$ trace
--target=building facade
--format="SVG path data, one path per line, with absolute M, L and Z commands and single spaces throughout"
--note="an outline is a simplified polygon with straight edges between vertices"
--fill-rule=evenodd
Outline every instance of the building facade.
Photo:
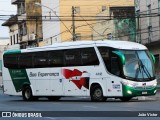
M 41 8 L 35 6 L 35 2 L 41 2 L 41 0 L 11 0 L 11 4 L 18 6 L 17 7 L 17 13 L 15 21 L 18 21 L 13 24 L 12 21 L 13 17 L 12 17 L 2 25 L 7 26 L 8 26 L 10 30 L 10 45 L 19 44 L 20 44 L 21 48 L 32 47 L 38 46 L 39 41 L 42 41 L 43 38 L 42 33 L 42 22 L 41 17 L 42 13 Z M 12 26 L 11 24 L 12 23 Z
M 136 28 L 137 30 L 136 41 L 143 44 L 147 46 L 151 52 L 155 55 L 156 59 L 156 65 L 155 63 L 156 72 L 157 76 L 160 76 L 160 47 L 159 49 L 160 43 L 160 9 L 160 0 L 135 0 L 136 18 Z
M 122 6 L 120 5 L 116 7 L 114 6 L 109 7 L 104 11 L 98 14 L 97 15 L 97 22 L 94 26 L 93 33 L 93 40 L 110 39 L 118 40 L 135 41 L 136 39 L 136 21 L 134 17 L 135 15 L 135 7 L 133 6 Z M 105 19 L 101 22 L 98 22 L 99 20 L 100 19 Z M 106 18 L 107 15 L 108 21 Z
M 114 7 L 119 6 L 134 6 L 134 1 L 132 0 L 121 0 L 117 1 L 109 0 L 94 0 L 90 1 L 74 0 L 55 0 L 57 1 L 51 0 L 41 0 L 42 6 L 42 16 L 44 17 L 42 21 L 43 21 L 43 30 L 44 42 L 46 39 L 47 43 L 62 42 L 70 41 L 83 40 L 94 40 L 93 37 L 93 28 L 96 22 L 97 22 L 96 18 L 97 14 L 101 13 L 103 11 L 107 10 L 109 7 L 114 6 Z M 101 18 L 98 22 L 99 22 L 103 21 L 102 20 Z M 51 23 L 53 24 L 51 26 L 50 22 Z
M 3 53 L 7 48 L 7 47 L 10 43 L 10 42 L 9 38 L 1 38 L 0 36 L 0 86 L 2 83 L 2 57 Z
M 12 45 L 10 46 L 17 44 L 21 43 L 20 42 L 19 35 L 18 30 L 19 32 L 18 27 L 18 19 L 17 15 L 13 15 L 15 16 L 11 16 L 10 19 L 8 19 L 4 24 L 3 22 L 2 26 L 8 26 L 9 28 L 9 32 L 10 40 L 9 45 Z

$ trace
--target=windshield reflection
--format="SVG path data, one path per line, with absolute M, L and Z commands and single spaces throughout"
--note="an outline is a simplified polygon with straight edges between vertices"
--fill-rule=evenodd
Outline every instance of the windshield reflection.
M 126 50 L 122 50 L 120 51 L 124 54 L 126 61 L 125 65 L 123 67 L 123 71 L 125 76 L 131 78 L 135 80 L 141 80 L 148 79 L 148 80 L 153 78 L 154 76 L 154 69 L 152 60 L 150 56 L 147 51 L 132 51 Z

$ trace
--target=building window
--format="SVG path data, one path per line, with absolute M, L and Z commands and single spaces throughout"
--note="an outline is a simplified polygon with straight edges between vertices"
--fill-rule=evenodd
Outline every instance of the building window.
M 148 42 L 150 43 L 152 40 L 152 26 L 148 26 Z
M 81 35 L 82 34 L 78 33 L 76 34 L 75 35 L 75 39 L 77 40 L 81 40 Z
M 18 12 L 17 10 L 18 15 L 24 14 L 25 12 L 25 3 L 21 3 L 21 1 L 17 6 L 17 8 Z
M 10 42 L 12 46 L 12 36 L 10 36 Z
M 152 17 L 150 17 L 151 14 L 151 5 L 150 0 L 147 0 L 147 9 L 148 7 L 147 11 L 147 15 L 150 16 L 147 18 L 148 20 L 147 19 L 148 23 L 148 42 L 150 43 L 152 40 Z
M 13 37 L 14 41 L 14 45 L 16 43 L 15 39 L 15 35 Z
M 17 41 L 17 45 L 19 43 L 18 38 L 18 34 L 16 34 Z
M 106 6 L 102 6 L 102 11 L 105 11 L 106 10 Z
M 136 12 L 139 11 L 140 11 L 140 0 L 135 0 L 135 8 Z
M 19 28 L 20 32 L 20 36 L 25 36 L 27 33 L 27 28 L 26 23 L 22 23 Z
M 146 6 L 150 6 L 151 4 L 151 0 L 146 0 Z
M 74 7 L 75 13 L 76 14 L 80 14 L 80 7 Z

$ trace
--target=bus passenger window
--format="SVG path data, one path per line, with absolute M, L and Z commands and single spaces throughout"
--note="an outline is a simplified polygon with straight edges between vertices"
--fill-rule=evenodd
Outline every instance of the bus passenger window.
M 119 66 L 118 59 L 117 57 L 112 57 L 111 60 L 111 73 L 117 76 L 120 76 L 120 70 Z
M 4 55 L 4 59 L 3 57 L 4 61 L 3 59 L 4 62 L 4 66 L 7 68 L 16 69 L 18 69 L 18 54 L 8 54 Z
M 72 49 L 70 50 L 66 50 L 65 53 L 65 62 L 66 66 L 81 66 L 80 52 L 80 50 L 76 49 Z
M 19 65 L 19 68 L 22 69 L 29 68 L 33 68 L 32 59 L 32 53 L 23 53 L 19 55 L 19 61 L 18 59 L 19 63 L 18 61 Z
M 63 57 L 63 53 L 65 52 L 61 51 L 50 51 L 49 54 L 48 58 L 49 66 L 50 67 L 63 67 L 64 66 Z
M 34 55 L 34 66 L 35 68 L 39 68 L 48 67 L 48 52 L 37 52 L 33 53 Z
M 100 47 L 98 48 L 103 59 L 105 65 L 108 71 L 110 71 L 111 65 L 109 54 L 109 48 L 105 47 Z
M 96 53 L 94 49 L 95 48 L 85 48 L 81 50 L 82 66 L 83 65 L 99 65 L 99 61 Z

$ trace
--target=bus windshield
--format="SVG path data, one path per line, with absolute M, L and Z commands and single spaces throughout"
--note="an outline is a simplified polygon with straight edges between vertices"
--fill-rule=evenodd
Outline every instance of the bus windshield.
M 139 51 L 133 50 L 120 50 L 120 52 L 122 52 L 124 54 L 125 58 L 125 64 L 123 66 L 123 72 L 126 78 L 130 78 L 137 81 L 152 80 L 154 77 L 154 67 L 152 59 L 148 51 L 143 50 Z

